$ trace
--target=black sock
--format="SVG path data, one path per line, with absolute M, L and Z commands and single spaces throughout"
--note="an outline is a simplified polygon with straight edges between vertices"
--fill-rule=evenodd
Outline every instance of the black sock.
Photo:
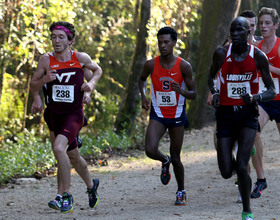
M 257 179 L 257 182 L 266 182 L 266 178 L 262 179 Z

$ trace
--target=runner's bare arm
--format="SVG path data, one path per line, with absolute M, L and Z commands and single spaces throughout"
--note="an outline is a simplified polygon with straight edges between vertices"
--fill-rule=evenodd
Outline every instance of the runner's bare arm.
M 210 91 L 213 95 L 212 103 L 215 108 L 219 106 L 220 104 L 220 99 L 219 92 L 216 87 L 215 80 L 218 72 L 220 68 L 221 68 L 225 58 L 228 46 L 224 46 L 226 47 L 218 47 L 215 51 L 212 59 L 212 63 L 210 69 L 210 73 L 208 79 L 208 84 Z
M 102 75 L 102 70 L 100 66 L 98 65 L 93 61 L 91 59 L 89 55 L 85 53 L 77 53 L 77 57 L 83 68 L 84 68 L 84 72 L 87 83 L 84 83 L 81 88 L 82 91 L 89 92 L 90 95 L 94 89 L 96 85 L 96 84 L 101 77 Z M 89 71 L 85 70 L 87 69 L 91 71 Z
M 32 93 L 38 92 L 42 86 L 46 83 L 50 82 L 56 79 L 56 70 L 50 70 L 49 67 L 50 60 L 48 55 L 46 54 L 40 58 L 40 59 L 38 63 L 37 68 L 31 80 L 30 84 L 30 88 Z
M 91 71 L 87 72 L 86 70 L 85 75 L 85 77 L 88 82 L 84 83 L 83 84 L 81 87 L 81 91 L 84 91 L 83 100 L 81 101 L 85 104 L 89 104 L 91 101 L 91 100 L 90 96 L 102 74 L 102 69 L 94 62 L 92 60 L 89 55 L 85 53 L 81 53 L 77 52 L 76 54 L 79 61 L 82 67 L 87 69 Z
M 42 100 L 38 92 L 34 92 L 33 95 L 33 102 L 31 108 L 31 114 L 34 114 L 38 112 L 39 112 L 40 114 L 43 109 L 43 105 Z
M 146 96 L 145 92 L 147 84 L 146 79 L 152 74 L 154 66 L 154 59 L 146 61 L 143 68 L 142 73 L 140 77 L 139 82 L 138 84 L 141 96 L 142 104 L 142 108 L 146 110 L 149 110 L 150 108 L 150 104 Z
M 210 69 L 210 73 L 208 79 L 208 85 L 210 90 L 212 94 L 218 93 L 218 91 L 216 88 L 215 81 L 217 74 L 223 63 L 226 55 L 227 48 L 225 47 L 218 47 L 215 51 L 212 59 L 212 63 Z
M 197 92 L 196 91 L 195 87 L 195 83 L 192 76 L 192 68 L 190 64 L 186 60 L 182 59 L 180 68 L 181 70 L 182 75 L 187 88 L 187 90 L 184 90 L 180 88 L 180 85 L 176 82 L 172 82 L 171 85 L 173 91 L 182 95 L 187 99 L 195 100 Z

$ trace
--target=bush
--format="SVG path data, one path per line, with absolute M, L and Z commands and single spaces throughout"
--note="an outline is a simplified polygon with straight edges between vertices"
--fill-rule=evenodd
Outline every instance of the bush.
M 80 135 L 83 141 L 83 147 L 79 150 L 81 150 L 81 155 L 86 157 L 90 157 L 94 156 L 95 159 L 101 156 L 101 153 L 107 150 L 115 150 L 113 151 L 125 150 L 132 147 L 133 143 L 132 138 L 127 136 L 124 132 L 119 135 L 114 132 L 114 131 L 110 130 L 106 130 L 104 131 L 100 131 L 96 134 L 95 135 L 93 131 L 91 131 L 86 134 L 82 134 Z
M 16 134 L 10 134 L 10 132 L 6 132 L 9 135 L 1 141 L 0 150 L 0 183 L 7 181 L 11 177 L 16 175 L 29 176 L 33 175 L 36 171 L 41 172 L 45 171 L 49 167 L 55 163 L 55 159 L 52 153 L 50 141 L 47 138 L 44 142 L 39 136 L 35 134 L 34 130 L 29 131 L 25 129 L 24 131 Z M 5 133 L 4 129 L 2 129 L 0 133 L 2 134 Z
M 45 126 L 44 130 L 36 134 L 35 130 L 38 132 L 38 128 L 29 130 L 25 129 L 21 132 L 17 130 L 18 126 L 16 122 L 13 122 L 11 126 L 0 129 L 0 184 L 15 176 L 31 176 L 36 172 L 43 172 L 57 163 L 51 149 L 51 144 L 48 137 L 49 132 Z M 81 132 L 80 136 L 83 141 L 83 146 L 80 150 L 82 156 L 86 158 L 99 159 L 104 151 L 124 151 L 135 146 L 136 141 L 135 136 L 133 138 L 126 135 L 124 130 L 121 134 L 116 134 L 112 129 L 101 131 L 95 134 L 93 129 L 84 129 L 85 133 Z

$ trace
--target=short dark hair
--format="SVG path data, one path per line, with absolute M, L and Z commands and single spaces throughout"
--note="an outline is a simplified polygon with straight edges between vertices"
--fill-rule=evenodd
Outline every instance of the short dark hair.
M 270 15 L 272 19 L 274 25 L 278 23 L 279 23 L 279 16 L 276 10 L 277 9 L 272 8 L 262 7 L 259 12 L 259 18 L 264 15 Z
M 63 26 L 69 30 L 71 34 L 71 36 L 67 35 L 68 39 L 69 40 L 73 40 L 75 37 L 75 31 L 76 33 L 74 25 L 68 22 L 64 21 L 56 21 L 58 22 L 54 22 L 50 25 L 49 30 L 52 32 L 55 27 L 58 26 Z
M 250 10 L 245 10 L 241 12 L 239 16 L 250 18 L 252 18 L 257 17 L 254 11 Z
M 162 28 L 158 31 L 157 36 L 158 37 L 161 35 L 170 34 L 171 38 L 173 41 L 177 41 L 177 32 L 172 28 L 167 26 Z
M 257 26 L 258 20 L 258 19 L 254 11 L 250 10 L 245 10 L 241 12 L 239 16 L 247 18 L 255 18 L 255 23 Z

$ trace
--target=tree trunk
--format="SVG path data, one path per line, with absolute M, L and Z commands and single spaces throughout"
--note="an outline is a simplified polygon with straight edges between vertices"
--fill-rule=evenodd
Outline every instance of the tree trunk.
M 213 54 L 216 48 L 220 45 L 227 39 L 229 31 L 229 27 L 232 20 L 236 15 L 237 11 L 238 12 L 241 0 L 218 0 L 214 1 L 210 0 L 204 0 L 202 10 L 201 32 L 200 35 L 200 45 L 199 49 L 200 55 L 196 71 L 195 80 L 197 92 L 197 99 L 191 102 L 188 114 L 191 126 L 191 127 L 196 128 L 201 128 L 206 124 L 214 120 L 214 108 L 207 105 L 206 101 L 207 99 L 207 95 L 209 91 L 208 86 L 208 80 L 209 72 Z
M 245 10 L 253 10 L 257 15 L 257 13 L 256 9 L 257 10 L 256 6 L 259 4 L 259 0 L 242 0 L 240 6 L 240 8 L 239 13 Z
M 140 22 L 137 35 L 136 44 L 128 81 L 126 88 L 125 95 L 117 117 L 115 125 L 116 131 L 118 133 L 123 130 L 126 129 L 127 134 L 130 135 L 132 130 L 138 109 L 139 100 L 140 100 L 139 96 L 139 92 L 138 83 L 141 73 L 144 64 L 146 60 L 146 56 L 147 48 L 146 39 L 148 35 L 147 25 L 150 18 L 151 10 L 151 0 L 142 0 L 141 9 L 141 15 Z
M 33 101 L 33 96 L 31 92 L 30 91 L 30 82 L 32 77 L 32 73 L 35 71 L 27 64 L 25 66 L 25 73 L 26 73 L 28 78 L 26 86 L 26 94 L 24 110 L 23 127 L 23 128 L 30 129 L 35 123 L 35 125 L 40 123 L 42 115 L 40 114 L 35 115 L 30 118 L 29 117 L 30 113 L 31 115 L 31 108 Z M 39 94 L 42 100 L 43 102 L 44 100 L 44 96 L 42 90 L 43 89 L 40 89 Z

